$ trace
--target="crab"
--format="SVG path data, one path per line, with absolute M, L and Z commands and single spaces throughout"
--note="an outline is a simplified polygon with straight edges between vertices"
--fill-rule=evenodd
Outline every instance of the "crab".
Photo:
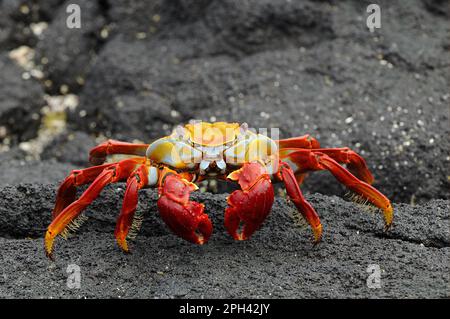
M 327 170 L 341 183 L 358 196 L 383 212 L 386 229 L 393 223 L 393 208 L 388 198 L 371 185 L 374 179 L 363 158 L 349 148 L 320 148 L 318 141 L 309 135 L 276 140 L 250 129 L 247 124 L 217 122 L 211 123 L 198 121 L 174 128 L 172 135 L 158 139 L 150 144 L 139 144 L 110 140 L 92 148 L 89 160 L 94 166 L 84 169 L 72 171 L 59 187 L 52 215 L 52 221 L 45 234 L 45 251 L 47 256 L 53 260 L 54 240 L 59 235 L 65 238 L 69 232 L 77 228 L 84 219 L 82 212 L 100 193 L 106 185 L 126 180 L 126 189 L 120 214 L 118 218 L 114 234 L 119 247 L 125 252 L 131 252 L 127 241 L 142 220 L 136 213 L 139 190 L 148 187 L 158 188 L 157 208 L 161 217 L 171 231 L 185 240 L 197 244 L 206 244 L 212 233 L 212 222 L 206 213 L 204 204 L 190 200 L 190 193 L 198 189 L 197 183 L 206 179 L 219 179 L 237 183 L 240 189 L 233 191 L 227 198 L 228 206 L 225 211 L 224 222 L 227 231 L 235 240 L 246 240 L 260 228 L 271 210 L 274 199 L 273 182 L 283 182 L 289 198 L 311 227 L 315 244 L 322 238 L 322 226 L 317 212 L 304 197 L 299 186 L 309 171 Z M 128 158 L 115 162 L 106 162 L 108 154 L 127 154 Z M 88 188 L 76 200 L 77 187 L 89 183 Z

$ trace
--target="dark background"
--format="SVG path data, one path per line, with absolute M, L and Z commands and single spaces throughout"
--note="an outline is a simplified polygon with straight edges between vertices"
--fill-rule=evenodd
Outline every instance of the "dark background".
M 186 297 L 213 296 L 249 297 L 448 296 L 449 198 L 449 87 L 450 47 L 449 2 L 437 0 L 407 1 L 377 1 L 381 8 L 381 28 L 372 33 L 366 27 L 366 8 L 370 1 L 208 0 L 135 1 L 127 0 L 67 1 L 28 1 L 0 0 L 0 191 L 1 195 L 0 234 L 6 250 L 3 262 L 8 265 L 0 292 L 1 297 L 50 296 L 119 296 L 110 291 L 122 282 L 134 282 L 121 296 L 164 297 L 182 296 Z M 352 219 L 368 215 L 355 207 L 353 216 L 346 214 L 352 205 L 332 195 L 342 196 L 346 191 L 327 173 L 316 173 L 307 179 L 303 187 L 307 194 L 321 193 L 328 196 L 309 195 L 321 215 L 337 235 L 327 234 L 320 254 L 311 249 L 307 230 L 300 231 L 291 224 L 277 235 L 276 221 L 290 215 L 292 207 L 283 200 L 278 200 L 268 223 L 249 243 L 234 243 L 224 233 L 221 224 L 225 200 L 222 195 L 200 194 L 201 199 L 211 204 L 211 216 L 216 219 L 216 238 L 205 248 L 194 248 L 171 235 L 152 211 L 150 224 L 144 224 L 142 238 L 162 250 L 147 250 L 147 244 L 136 242 L 137 255 L 123 256 L 114 245 L 112 233 L 121 195 L 111 186 L 90 213 L 104 215 L 107 221 L 94 217 L 79 235 L 57 249 L 63 261 L 52 266 L 46 261 L 41 250 L 41 237 L 48 223 L 57 184 L 73 169 L 87 166 L 87 154 L 90 148 L 108 138 L 147 142 L 170 133 L 173 126 L 191 119 L 248 122 L 251 127 L 279 127 L 284 138 L 308 134 L 316 137 L 324 147 L 349 146 L 365 157 L 376 178 L 375 185 L 398 205 L 398 221 L 390 235 L 383 234 L 379 216 L 369 215 L 367 224 L 354 226 Z M 387 245 L 393 257 L 385 263 L 395 269 L 395 283 L 375 293 L 365 287 L 365 267 L 374 252 L 383 256 Z M 212 273 L 202 274 L 210 281 L 201 283 L 182 271 L 175 271 L 161 284 L 155 263 L 161 262 L 159 254 L 180 255 L 173 263 L 184 269 L 208 267 Z M 71 257 L 86 266 L 92 279 L 78 295 L 65 287 L 65 268 Z M 66 8 L 72 2 L 81 6 L 81 29 L 68 29 Z M 231 259 L 230 269 L 252 269 L 256 274 L 234 277 L 226 273 L 211 270 L 223 267 L 220 253 Z M 153 282 L 147 286 L 142 278 L 139 259 L 146 259 Z M 125 275 L 108 264 L 120 267 L 128 262 L 137 266 Z M 338 272 L 334 290 L 329 287 L 329 272 Z M 99 277 L 110 284 L 107 289 L 94 289 Z M 363 240 L 352 238 L 356 230 L 368 230 Z M 258 248 L 258 241 L 274 242 L 273 248 Z M 290 252 L 301 255 L 299 264 L 285 256 Z M 269 294 L 275 286 L 282 286 L 291 283 L 291 288 Z M 142 204 L 141 209 L 154 210 L 154 202 Z M 355 257 L 353 248 L 360 242 L 365 242 Z M 149 189 L 144 195 L 154 200 L 155 193 Z M 345 262 L 353 259 L 365 262 L 350 265 Z M 409 260 L 405 265 L 399 256 L 399 251 Z M 272 272 L 282 277 L 267 281 Z M 265 265 L 259 258 L 269 258 L 271 265 Z M 247 257 L 258 262 L 247 264 L 243 262 Z M 298 241 L 299 252 L 291 246 Z M 101 248 L 105 258 L 96 256 Z M 230 288 L 243 285 L 247 290 Z M 300 272 L 305 280 L 295 279 Z M 26 288 L 16 287 L 28 281 Z M 45 267 L 55 267 L 52 274 Z

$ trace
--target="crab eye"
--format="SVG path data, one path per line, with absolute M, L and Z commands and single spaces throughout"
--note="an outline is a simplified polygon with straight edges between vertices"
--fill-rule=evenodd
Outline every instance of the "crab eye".
M 178 126 L 177 125 L 173 131 L 172 136 L 172 137 L 179 140 L 183 140 L 185 141 L 189 140 L 189 133 L 183 126 L 179 125 Z
M 239 128 L 239 133 L 242 135 L 244 135 L 247 131 L 249 128 L 247 123 L 245 122 L 241 124 Z

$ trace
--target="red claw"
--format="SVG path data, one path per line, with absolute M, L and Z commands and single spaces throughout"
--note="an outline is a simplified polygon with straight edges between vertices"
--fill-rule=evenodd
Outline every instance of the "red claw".
M 182 238 L 193 243 L 200 244 L 206 243 L 210 237 L 212 232 L 212 224 L 207 214 L 204 213 L 204 205 L 194 201 L 189 201 L 189 196 L 191 192 L 197 189 L 196 185 L 191 183 L 177 175 L 171 174 L 166 177 L 163 184 L 160 188 L 160 197 L 157 203 L 160 214 L 162 218 L 169 228 L 176 234 Z
M 228 197 L 227 201 L 229 205 L 225 212 L 225 226 L 227 230 L 234 239 L 241 240 L 248 239 L 254 232 L 260 228 L 270 211 L 274 200 L 274 193 L 270 178 L 265 169 L 261 164 L 255 162 L 253 163 L 247 163 L 240 169 L 230 174 L 228 178 L 238 181 L 242 190 L 236 190 Z M 238 229 L 242 226 L 242 230 Z

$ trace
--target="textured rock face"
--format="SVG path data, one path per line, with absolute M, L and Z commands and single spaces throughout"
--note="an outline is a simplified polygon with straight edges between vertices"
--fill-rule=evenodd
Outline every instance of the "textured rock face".
M 0 287 L 0 297 L 107 297 L 166 298 L 181 297 L 190 298 L 213 297 L 307 298 L 326 297 L 347 298 L 404 297 L 448 297 L 450 228 L 448 215 L 449 201 L 433 200 L 422 206 L 395 205 L 396 213 L 395 225 L 391 231 L 384 233 L 382 218 L 379 214 L 370 214 L 337 197 L 314 195 L 307 197 L 321 216 L 324 227 L 324 240 L 316 247 L 312 246 L 310 229 L 295 224 L 292 205 L 280 198 L 276 200 L 272 211 L 263 227 L 248 241 L 238 242 L 229 237 L 223 226 L 223 212 L 226 206 L 225 195 L 199 194 L 194 196 L 195 200 L 203 202 L 215 228 L 213 235 L 207 245 L 197 246 L 186 242 L 170 233 L 156 212 L 157 193 L 152 190 L 141 191 L 139 210 L 145 212 L 145 219 L 139 235 L 132 245 L 133 254 L 124 255 L 116 245 L 113 234 L 124 186 L 108 187 L 97 201 L 87 211 L 89 218 L 80 231 L 67 241 L 57 240 L 56 263 L 49 262 L 44 255 L 42 233 L 50 220 L 55 185 L 22 185 L 0 188 L 0 228 L 3 262 L 2 266 L 4 282 Z M 71 290 L 66 287 L 68 264 L 77 264 L 81 269 L 81 289 Z M 367 288 L 368 266 L 374 264 L 381 269 L 381 289 Z
M 47 60 L 43 69 L 44 69 L 47 79 L 51 81 L 51 86 L 49 86 L 49 91 L 55 93 L 67 89 L 73 92 L 79 91 L 85 80 L 86 74 L 92 66 L 98 49 L 101 45 L 100 29 L 106 23 L 103 16 L 104 11 L 101 11 L 101 5 L 96 1 L 75 1 L 71 0 L 65 2 L 58 7 L 50 25 L 44 34 L 41 41 L 37 43 L 37 61 Z M 81 18 L 81 28 L 68 28 L 66 23 L 68 15 L 65 8 L 70 4 L 74 4 L 80 6 Z
M 0 240 L 4 253 L 0 259 L 0 297 L 401 297 L 448 297 L 449 273 L 449 101 L 450 32 L 448 1 L 428 0 L 404 2 L 378 1 L 382 9 L 382 27 L 371 34 L 365 25 L 367 1 L 203 0 L 31 1 L 0 1 L 0 219 Z M 295 226 L 292 205 L 277 197 L 272 213 L 262 229 L 248 242 L 234 242 L 222 228 L 226 194 L 201 193 L 193 196 L 205 203 L 216 229 L 209 244 L 197 248 L 170 234 L 155 210 L 156 192 L 149 189 L 142 192 L 139 209 L 146 212 L 144 225 L 129 257 L 120 253 L 114 242 L 114 225 L 125 185 L 110 186 L 87 211 L 91 218 L 77 235 L 67 242 L 58 241 L 56 264 L 45 260 L 41 240 L 48 224 L 57 185 L 72 169 L 87 166 L 88 149 L 107 138 L 146 142 L 169 133 L 173 126 L 191 119 L 246 122 L 253 128 L 280 128 L 281 138 L 311 134 L 325 147 L 350 147 L 363 155 L 376 178 L 375 186 L 395 202 L 396 215 L 393 229 L 384 234 L 381 216 L 361 211 L 357 206 L 341 199 L 345 191 L 326 171 L 309 175 L 302 187 L 323 220 L 325 235 L 323 243 L 313 249 L 308 228 Z M 66 288 L 66 266 L 74 262 L 82 268 L 82 289 L 75 291 Z M 67 3 L 80 4 L 82 29 L 69 29 L 66 25 Z M 368 265 L 377 264 L 381 268 L 382 289 L 369 289 L 366 284 Z M 10 51 L 24 45 L 34 54 L 32 61 L 13 62 Z M 50 105 L 53 95 L 76 94 L 74 106 Z M 52 113 L 67 119 L 62 129 L 51 132 Z M 32 155 L 21 142 L 40 145 Z
M 35 137 L 40 123 L 40 110 L 44 105 L 43 96 L 44 92 L 38 82 L 33 79 L 24 79 L 23 75 L 24 71 L 12 61 L 7 56 L 3 54 L 0 58 L 0 141 L 10 144 L 14 144 Z

